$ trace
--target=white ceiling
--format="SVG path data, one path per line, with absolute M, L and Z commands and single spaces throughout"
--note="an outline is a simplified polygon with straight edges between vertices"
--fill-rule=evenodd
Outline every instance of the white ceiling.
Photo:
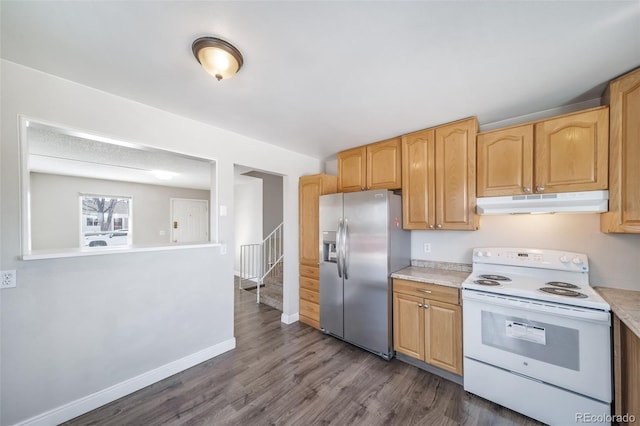
M 640 1 L 328 1 L 1 1 L 1 57 L 36 69 L 324 160 L 340 150 L 477 114 L 481 125 L 600 97 L 606 81 L 640 65 Z M 234 44 L 244 54 L 245 64 L 235 78 L 218 82 L 200 67 L 191 53 L 191 42 L 202 35 L 218 36 Z
M 211 189 L 214 163 L 210 161 L 188 157 L 183 155 L 115 141 L 99 141 L 97 137 L 89 135 L 78 135 L 65 129 L 60 129 L 37 123 L 30 123 L 27 133 L 29 156 L 29 171 L 55 174 L 158 185 L 207 190 Z

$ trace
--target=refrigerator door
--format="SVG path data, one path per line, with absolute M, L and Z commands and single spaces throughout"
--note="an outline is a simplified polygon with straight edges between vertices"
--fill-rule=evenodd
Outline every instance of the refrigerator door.
M 324 331 L 344 339 L 343 316 L 343 285 L 342 272 L 338 273 L 338 268 L 343 266 L 342 260 L 343 252 L 341 246 L 342 239 L 343 201 L 343 194 L 329 194 L 320 197 L 319 212 L 320 238 L 320 261 L 319 265 L 320 283 L 320 328 Z
M 389 237 L 389 212 L 388 201 L 390 193 L 385 190 L 344 193 L 345 262 L 344 273 L 344 340 L 345 340 L 388 358 L 391 354 L 389 305 L 390 295 L 388 263 Z

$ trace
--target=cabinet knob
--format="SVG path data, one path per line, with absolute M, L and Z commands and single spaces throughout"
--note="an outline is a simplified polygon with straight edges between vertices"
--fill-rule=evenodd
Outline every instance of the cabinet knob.
M 425 303 L 423 306 L 426 310 L 427 309 L 429 308 L 429 305 Z
M 536 189 L 537 192 L 543 192 L 545 188 L 543 187 L 545 186 L 537 186 Z
M 361 190 L 365 190 L 365 187 L 361 187 Z
M 423 307 L 423 305 L 419 303 L 418 306 L 419 307 Z
M 430 224 L 429 227 L 429 229 L 434 229 L 434 225 L 432 224 Z
M 441 224 L 437 224 L 436 227 L 437 229 L 441 229 L 442 227 L 442 225 Z
M 531 188 L 529 187 L 524 187 L 523 190 L 525 193 L 529 193 L 531 192 Z

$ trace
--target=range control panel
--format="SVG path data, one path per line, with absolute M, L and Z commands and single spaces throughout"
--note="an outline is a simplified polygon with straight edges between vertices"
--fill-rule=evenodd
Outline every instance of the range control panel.
M 477 248 L 473 249 L 473 263 L 519 266 L 534 268 L 540 268 L 582 272 L 588 272 L 588 259 L 587 254 L 564 251 L 541 249 L 492 247 L 494 248 Z

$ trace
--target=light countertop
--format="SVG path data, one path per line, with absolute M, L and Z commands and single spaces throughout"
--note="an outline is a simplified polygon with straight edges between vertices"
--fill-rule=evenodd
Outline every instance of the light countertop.
M 445 286 L 460 288 L 462 283 L 468 276 L 470 272 L 429 267 L 409 266 L 391 274 L 391 278 L 396 278 L 429 283 Z
M 640 337 L 640 291 L 601 287 L 595 287 L 596 291 L 609 303 L 611 309 L 630 330 Z

